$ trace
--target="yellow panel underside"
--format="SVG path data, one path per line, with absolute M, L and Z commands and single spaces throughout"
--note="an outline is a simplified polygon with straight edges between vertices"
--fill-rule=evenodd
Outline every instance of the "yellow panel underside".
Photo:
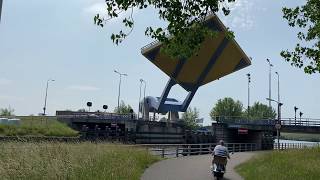
M 173 59 L 163 53 L 162 54 L 160 50 L 159 53 L 156 55 L 155 60 L 151 61 L 153 63 L 169 76 L 171 76 L 173 73 L 178 63 L 178 60 Z
M 178 83 L 188 83 L 195 84 L 197 81 L 200 75 L 204 70 L 211 58 L 214 53 L 225 37 L 223 32 L 220 32 L 217 37 L 211 38 L 206 38 L 205 40 L 202 44 L 200 49 L 198 53 L 187 60 L 177 78 Z
M 202 85 L 208 83 L 217 79 L 233 72 L 235 68 L 238 64 L 242 58 L 244 58 L 241 53 L 238 49 L 236 45 L 236 44 L 231 41 L 229 41 L 228 44 L 225 49 L 216 62 L 205 79 Z

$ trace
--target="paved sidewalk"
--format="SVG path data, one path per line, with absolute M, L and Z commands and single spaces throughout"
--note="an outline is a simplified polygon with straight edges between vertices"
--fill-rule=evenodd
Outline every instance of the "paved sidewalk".
M 211 173 L 210 168 L 212 157 L 211 155 L 199 155 L 197 156 L 181 157 L 164 160 L 154 164 L 145 171 L 140 180 L 212 180 L 214 179 Z M 224 179 L 233 180 L 241 180 L 242 178 L 234 171 L 234 167 L 243 162 L 251 158 L 255 153 L 253 152 L 243 152 L 239 153 L 231 154 L 231 158 L 228 162 L 227 169 L 226 175 L 225 173 Z

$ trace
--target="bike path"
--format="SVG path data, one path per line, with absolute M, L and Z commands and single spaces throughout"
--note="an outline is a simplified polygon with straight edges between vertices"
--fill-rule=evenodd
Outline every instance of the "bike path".
M 149 167 L 144 173 L 141 178 L 141 180 L 214 180 L 213 176 L 211 173 L 210 168 L 212 157 L 211 155 L 199 155 L 197 156 L 190 156 L 175 158 L 167 159 L 156 163 Z M 234 168 L 239 164 L 249 160 L 252 156 L 256 154 L 255 152 L 242 152 L 238 153 L 231 154 L 231 158 L 228 162 L 226 175 L 224 175 L 224 179 L 229 180 L 239 180 L 243 179 L 240 175 L 235 172 Z

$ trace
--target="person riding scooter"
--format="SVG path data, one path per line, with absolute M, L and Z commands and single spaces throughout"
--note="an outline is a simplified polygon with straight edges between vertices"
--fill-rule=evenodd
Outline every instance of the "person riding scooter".
M 229 153 L 227 148 L 224 146 L 224 142 L 225 141 L 221 140 L 219 141 L 219 145 L 215 146 L 214 150 L 212 152 L 210 148 L 210 152 L 211 151 L 213 156 L 212 165 L 213 166 L 212 169 L 213 175 L 217 177 L 218 178 L 223 177 L 223 175 L 225 172 L 227 162 L 227 158 L 230 159 Z
M 214 151 L 213 149 L 212 154 L 213 156 L 228 157 L 226 158 L 230 159 L 229 153 L 227 147 L 224 146 L 224 142 L 225 141 L 221 140 L 219 141 L 219 145 L 215 146 Z

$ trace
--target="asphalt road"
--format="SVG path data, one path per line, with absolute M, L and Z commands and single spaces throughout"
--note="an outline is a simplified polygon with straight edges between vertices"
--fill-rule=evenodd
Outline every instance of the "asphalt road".
M 158 162 L 154 164 L 145 171 L 140 180 L 212 180 L 214 179 L 211 173 L 210 168 L 212 157 L 211 155 L 197 155 L 199 156 L 194 156 L 174 158 L 169 159 Z M 239 153 L 231 154 L 231 158 L 228 162 L 227 167 L 227 171 L 225 175 L 224 179 L 229 180 L 241 180 L 242 178 L 234 171 L 234 167 L 243 162 L 251 158 L 255 153 L 251 152 L 243 152 Z

